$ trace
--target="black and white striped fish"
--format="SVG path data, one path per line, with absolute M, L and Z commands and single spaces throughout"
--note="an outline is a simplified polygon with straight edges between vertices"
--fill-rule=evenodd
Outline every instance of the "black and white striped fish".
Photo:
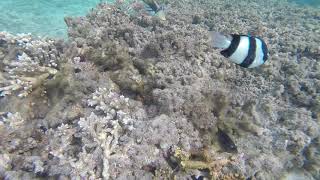
M 149 11 L 150 14 L 157 17 L 161 20 L 165 21 L 166 19 L 166 15 L 164 11 L 165 9 L 163 5 L 159 5 L 155 0 L 143 0 L 143 2 L 149 7 L 146 7 L 146 10 Z
M 265 63 L 268 58 L 268 51 L 266 43 L 260 38 L 246 35 L 238 35 L 234 34 L 230 35 L 225 35 L 219 32 L 210 31 L 211 43 L 212 47 L 224 49 L 220 53 L 225 57 L 229 59 L 233 62 L 241 66 L 247 68 L 253 68 L 261 65 Z

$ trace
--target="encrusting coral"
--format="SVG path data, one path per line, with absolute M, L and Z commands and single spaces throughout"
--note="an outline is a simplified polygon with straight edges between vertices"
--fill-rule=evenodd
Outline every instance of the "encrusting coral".
M 181 0 L 177 1 L 165 1 L 166 21 L 144 12 L 132 3 L 100 4 L 85 17 L 65 18 L 69 31 L 68 42 L 35 38 L 30 35 L 12 35 L 0 32 L 0 179 L 46 179 L 51 178 L 74 179 L 185 179 L 197 177 L 217 179 L 277 179 L 294 176 L 298 170 L 305 179 L 319 179 L 319 111 L 320 65 L 317 58 L 319 54 L 319 26 L 317 22 L 318 12 L 313 8 L 293 6 L 286 2 L 257 0 L 253 1 L 220 1 L 204 0 L 200 1 Z M 270 60 L 261 67 L 249 70 L 236 66 L 220 56 L 218 51 L 211 48 L 207 33 L 209 29 L 231 33 L 251 33 L 265 38 L 270 50 Z M 227 139 L 231 148 L 224 147 L 223 139 Z M 290 15 L 285 15 L 283 9 L 290 9 Z

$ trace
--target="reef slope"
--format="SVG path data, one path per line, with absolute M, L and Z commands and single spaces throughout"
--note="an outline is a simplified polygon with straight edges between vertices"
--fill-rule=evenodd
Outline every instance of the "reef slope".
M 0 177 L 7 179 L 63 178 L 70 179 L 184 179 L 201 176 L 213 179 L 275 179 L 300 176 L 306 179 L 319 179 L 320 119 L 320 41 L 319 10 L 305 7 L 301 8 L 285 2 L 256 0 L 246 1 L 179 0 L 166 2 L 166 22 L 138 11 L 133 12 L 128 6 L 137 7 L 136 4 L 101 4 L 85 17 L 65 19 L 69 29 L 69 42 L 44 39 L 37 39 L 29 35 L 14 36 L 6 33 L 0 33 L 0 141 Z M 266 64 L 258 68 L 247 70 L 231 63 L 209 46 L 208 29 L 230 33 L 247 33 L 263 37 L 269 46 L 270 57 Z

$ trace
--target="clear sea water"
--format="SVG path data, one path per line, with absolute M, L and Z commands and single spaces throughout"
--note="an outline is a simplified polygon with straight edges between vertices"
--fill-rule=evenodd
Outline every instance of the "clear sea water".
M 85 15 L 90 9 L 95 7 L 98 3 L 105 0 L 0 0 L 0 31 L 7 31 L 13 33 L 31 33 L 35 35 L 54 37 L 60 37 L 65 38 L 67 35 L 66 26 L 64 22 L 64 16 L 74 16 Z M 294 2 L 301 5 L 305 5 L 320 6 L 320 0 L 289 0 L 290 2 Z M 111 3 L 111 0 L 107 1 Z
M 320 7 L 320 0 L 289 0 L 289 2 L 293 2 L 301 5 L 308 5 Z
M 64 22 L 64 16 L 74 16 L 85 15 L 90 9 L 95 7 L 101 0 L 0 0 L 0 31 L 6 31 L 14 33 L 31 33 L 37 35 L 43 36 L 58 37 L 66 37 L 66 26 Z

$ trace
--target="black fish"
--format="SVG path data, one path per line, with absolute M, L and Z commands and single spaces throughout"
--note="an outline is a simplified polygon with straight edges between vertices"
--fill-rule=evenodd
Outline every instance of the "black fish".
M 3 39 L 0 39 L 0 47 L 5 47 L 3 46 L 7 44 L 7 41 Z
M 223 150 L 230 153 L 238 153 L 237 148 L 235 144 L 229 136 L 228 134 L 223 131 L 219 128 L 218 129 L 218 130 L 217 134 L 219 143 Z

